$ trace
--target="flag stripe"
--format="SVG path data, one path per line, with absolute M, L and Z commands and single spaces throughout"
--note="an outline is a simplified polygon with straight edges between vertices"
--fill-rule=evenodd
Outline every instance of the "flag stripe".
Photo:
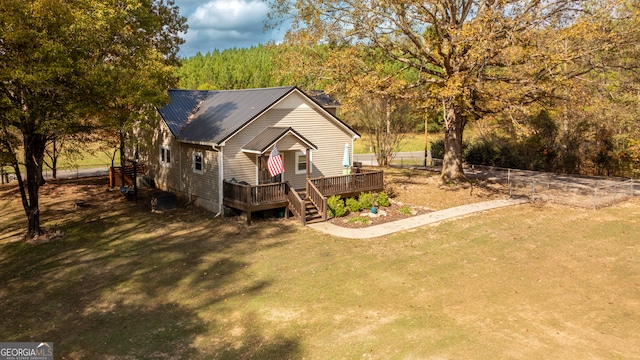
M 273 177 L 277 175 L 285 172 L 284 166 L 282 158 L 277 149 L 275 144 L 267 162 L 267 166 L 271 177 Z

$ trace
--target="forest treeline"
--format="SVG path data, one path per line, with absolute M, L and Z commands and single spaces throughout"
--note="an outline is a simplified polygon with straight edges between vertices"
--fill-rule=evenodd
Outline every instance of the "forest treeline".
M 271 87 L 285 85 L 276 75 L 276 65 L 278 54 L 280 48 L 276 46 L 259 45 L 251 48 L 234 48 L 221 51 L 217 50 L 203 54 L 199 53 L 182 61 L 182 67 L 178 69 L 179 85 L 181 89 L 216 90 L 222 90 Z
M 463 158 L 468 163 L 554 172 L 637 177 L 640 167 L 640 124 L 638 113 L 639 93 L 632 81 L 614 72 L 593 71 L 585 75 L 588 81 L 577 81 L 566 85 L 564 95 L 555 100 L 529 104 L 528 109 L 487 115 L 473 123 L 463 142 Z M 261 45 L 250 48 L 219 50 L 182 59 L 182 66 L 177 71 L 180 89 L 237 89 L 297 85 L 304 90 L 325 89 L 345 105 L 341 117 L 358 131 L 368 134 L 373 146 L 389 158 L 393 153 L 384 154 L 385 142 L 391 147 L 400 142 L 403 134 L 410 132 L 423 132 L 426 122 L 432 135 L 433 157 L 442 157 L 444 148 L 442 138 L 443 112 L 442 107 L 425 108 L 422 98 L 409 92 L 420 92 L 422 89 L 410 89 L 405 97 L 394 98 L 392 103 L 373 98 L 361 102 L 349 100 L 349 89 L 318 71 L 318 63 L 328 60 L 330 51 L 341 51 L 326 45 L 300 51 L 298 47 L 282 45 Z M 412 70 L 399 68 L 405 78 L 412 78 Z M 384 72 L 397 66 L 386 61 Z M 367 82 L 365 74 L 352 74 Z

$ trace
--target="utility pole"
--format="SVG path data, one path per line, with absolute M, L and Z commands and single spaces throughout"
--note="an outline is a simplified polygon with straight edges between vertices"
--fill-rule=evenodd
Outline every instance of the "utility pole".
M 428 124 L 429 114 L 425 107 L 425 157 L 423 162 L 423 166 L 428 167 L 432 166 L 432 162 L 431 145 L 429 141 L 428 134 Z

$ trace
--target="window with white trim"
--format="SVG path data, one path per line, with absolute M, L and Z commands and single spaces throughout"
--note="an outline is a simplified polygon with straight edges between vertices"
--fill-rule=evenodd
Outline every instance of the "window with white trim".
M 171 166 L 171 160 L 172 162 L 171 153 L 171 148 L 168 146 L 160 146 L 160 164 L 163 166 Z
M 297 151 L 295 157 L 295 173 L 298 174 L 306 174 L 307 163 L 306 158 L 306 153 L 301 151 Z M 310 169 L 310 173 L 312 172 L 312 168 L 311 164 L 312 160 L 312 155 L 309 161 Z
M 193 154 L 193 172 L 197 174 L 203 174 L 203 170 L 204 162 L 203 154 L 202 152 L 194 151 Z

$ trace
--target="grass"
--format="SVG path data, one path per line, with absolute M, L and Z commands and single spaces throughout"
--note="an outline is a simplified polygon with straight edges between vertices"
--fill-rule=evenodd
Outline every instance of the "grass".
M 386 237 L 362 241 L 331 237 L 298 225 L 295 221 L 264 222 L 249 226 L 232 219 L 213 219 L 211 215 L 190 207 L 156 215 L 106 189 L 105 183 L 57 183 L 44 186 L 42 214 L 46 227 L 55 225 L 67 232 L 64 240 L 35 246 L 16 241 L 25 222 L 15 187 L 0 186 L 0 301 L 2 308 L 1 341 L 54 341 L 56 358 L 78 359 L 83 358 L 298 359 L 375 358 L 380 359 L 435 358 L 466 359 L 639 358 L 640 307 L 640 200 L 595 212 L 550 205 L 506 208 Z M 91 207 L 74 211 L 72 200 L 80 196 L 91 200 Z
M 424 151 L 425 145 L 425 138 L 424 134 L 409 133 L 404 135 L 399 146 L 397 150 L 399 152 Z M 361 138 L 354 142 L 354 154 L 362 154 L 373 153 L 370 149 L 370 135 L 362 134 Z M 430 134 L 431 141 L 435 141 L 440 135 Z
M 113 153 L 113 148 L 106 152 L 100 149 L 100 144 L 96 143 L 91 143 L 80 149 L 78 154 L 71 156 L 64 153 L 60 155 L 57 166 L 58 170 L 69 170 L 93 168 L 106 168 L 111 166 L 111 156 Z M 4 170 L 9 173 L 14 173 L 13 167 L 5 165 Z M 120 163 L 119 155 L 116 155 L 114 165 L 119 167 Z M 49 173 L 52 171 L 45 165 L 42 172 Z M 45 160 L 49 162 L 49 160 L 45 155 Z M 24 167 L 21 167 L 22 171 L 24 171 Z M 18 156 L 22 156 L 21 152 Z

